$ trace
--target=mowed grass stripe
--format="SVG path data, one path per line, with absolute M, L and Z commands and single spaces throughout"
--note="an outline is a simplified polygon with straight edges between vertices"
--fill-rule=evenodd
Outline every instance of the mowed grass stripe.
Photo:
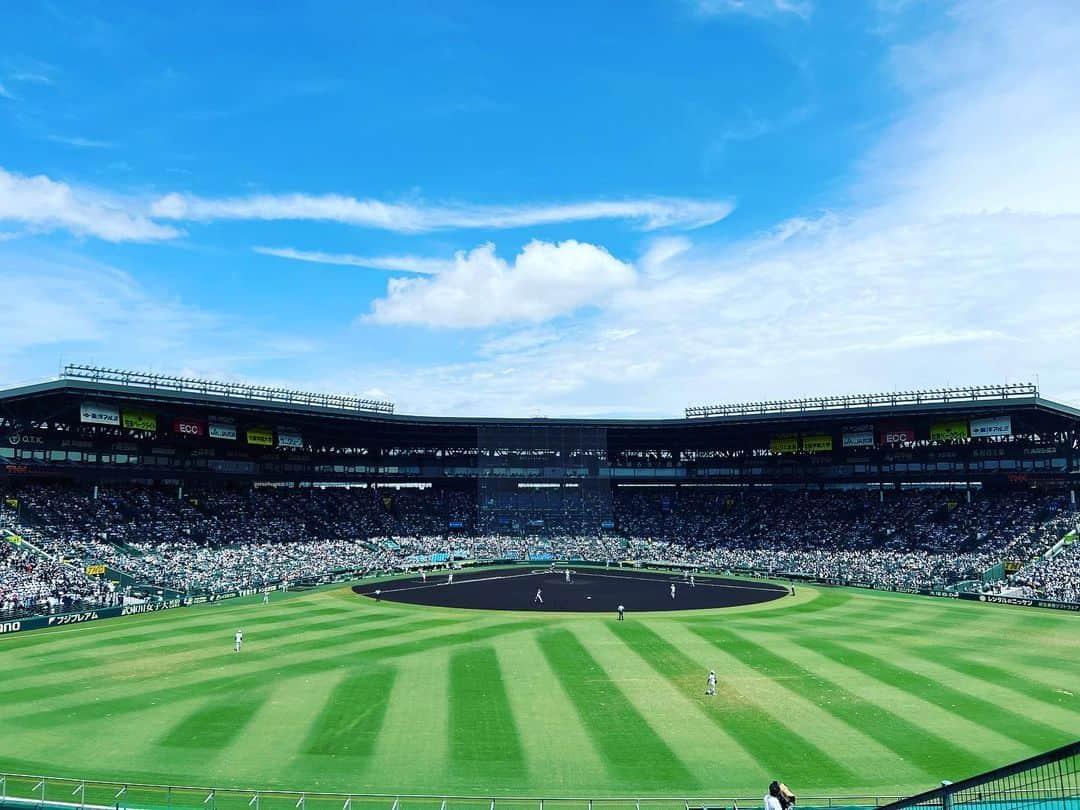
M 796 639 L 796 643 L 806 647 L 840 664 L 855 668 L 865 676 L 907 692 L 950 713 L 959 715 L 972 722 L 1036 750 L 1045 750 L 1048 740 L 1065 742 L 1068 735 L 1027 715 L 1020 715 L 1001 705 L 976 696 L 970 691 L 955 688 L 907 668 L 893 664 L 881 657 L 851 647 L 820 639 Z
M 57 653 L 65 654 L 93 649 L 103 644 L 118 645 L 138 642 L 143 639 L 185 633 L 202 628 L 227 628 L 241 616 L 245 618 L 251 616 L 254 605 L 231 605 L 228 610 L 221 609 L 204 612 L 204 607 L 180 608 L 167 611 L 106 619 L 96 622 L 33 631 L 22 637 L 17 636 L 3 637 L 1 649 L 22 650 L 28 657 L 47 658 Z M 286 607 L 260 607 L 264 621 L 270 623 L 334 615 L 357 615 L 343 607 L 321 607 L 295 602 Z M 63 646 L 62 651 L 47 649 L 54 645 Z
M 393 668 L 383 667 L 359 674 L 349 676 L 336 686 L 320 712 L 302 749 L 304 753 L 338 757 L 371 757 L 386 713 L 397 672 Z
M 399 621 L 403 627 L 410 617 L 415 621 L 415 614 L 393 617 L 374 614 L 362 614 L 347 620 L 341 618 L 319 622 L 299 621 L 282 625 L 269 622 L 271 630 L 266 629 L 267 623 L 260 617 L 251 622 L 246 622 L 245 636 L 253 640 L 256 636 L 260 644 L 284 638 L 299 637 L 309 638 L 325 630 L 335 630 L 351 634 L 355 633 L 357 628 L 368 628 L 372 625 L 393 626 L 392 622 Z M 171 657 L 187 658 L 196 644 L 204 641 L 206 649 L 227 649 L 231 646 L 233 634 L 241 622 L 235 622 L 215 632 L 212 638 L 209 633 L 171 634 L 159 637 L 163 640 L 159 644 L 143 640 L 137 652 L 140 657 L 152 656 L 163 662 Z M 14 683 L 25 678 L 32 678 L 36 686 L 48 681 L 52 673 L 68 687 L 74 684 L 73 674 L 116 663 L 117 657 L 105 659 L 100 656 L 86 659 L 63 660 L 63 666 L 50 668 L 48 663 L 38 662 L 14 669 L 14 674 L 5 678 L 5 683 Z M 428 621 L 444 624 L 453 623 L 453 619 L 432 619 Z M 279 652 L 286 650 L 288 645 L 279 645 L 274 648 Z M 184 637 L 179 641 L 175 640 L 178 636 Z
M 807 774 L 826 782 L 841 783 L 855 779 L 852 772 L 739 691 L 720 674 L 717 695 L 700 707 L 703 715 L 724 731 L 769 773 L 789 772 L 801 763 L 807 765 Z M 695 661 L 668 642 L 652 629 L 637 621 L 614 622 L 612 632 L 655 671 L 688 697 L 699 703 L 704 689 L 705 670 L 699 661 Z M 775 745 L 778 735 L 785 741 L 782 747 Z
M 493 643 L 507 690 L 510 709 L 521 734 L 522 751 L 532 771 L 540 771 L 544 784 L 550 786 L 551 795 L 570 795 L 576 791 L 590 789 L 589 784 L 596 784 L 595 790 L 602 791 L 606 786 L 603 760 L 580 723 L 574 707 L 557 685 L 557 680 L 537 645 L 534 633 L 496 639 Z M 506 786 L 507 791 L 521 788 L 520 784 Z M 600 776 L 600 784 L 588 780 L 596 780 Z
M 172 625 L 141 627 L 136 631 L 103 637 L 99 636 L 88 643 L 76 643 L 65 649 L 37 652 L 27 658 L 36 663 L 48 662 L 58 658 L 66 659 L 69 654 L 99 649 L 106 644 L 111 648 L 138 647 L 157 641 L 191 640 L 199 637 L 230 633 L 236 629 L 239 623 L 257 624 L 261 626 L 304 626 L 329 616 L 339 622 L 347 621 L 362 623 L 380 614 L 356 613 L 335 609 L 331 611 L 322 610 L 299 613 L 295 611 L 283 613 L 249 611 L 242 614 L 237 613 L 225 620 L 218 614 L 207 615 L 203 620 L 190 619 L 186 622 L 177 622 Z
M 219 751 L 237 738 L 251 719 L 268 698 L 265 692 L 254 693 L 248 692 L 243 696 L 202 706 L 187 715 L 160 740 L 159 744 L 168 747 Z
M 1015 665 L 1013 669 L 1008 669 L 971 658 L 952 650 L 946 655 L 942 655 L 940 648 L 908 648 L 910 653 L 921 659 L 974 679 L 996 685 L 1058 709 L 1065 709 L 1075 712 L 1080 711 L 1080 703 L 1075 696 L 1070 697 L 1064 690 L 1036 679 L 1041 673 L 1037 671 L 1038 665 L 1022 665 L 1010 657 L 1010 662 Z M 1074 664 L 1073 674 L 1076 681 L 1072 686 L 1080 688 L 1080 673 Z
M 510 705 L 498 660 L 492 647 L 485 645 L 456 650 L 451 654 L 449 664 L 449 704 L 448 747 L 452 766 L 466 768 L 479 775 L 490 774 L 492 778 L 503 779 L 510 777 L 523 778 L 526 768 L 518 731 Z
M 441 628 L 448 624 L 447 620 L 433 618 L 373 627 L 357 631 L 329 632 L 342 629 L 340 624 L 335 624 L 324 633 L 306 633 L 300 640 L 283 644 L 267 645 L 265 639 L 257 633 L 245 633 L 244 665 L 272 657 L 278 659 L 285 655 L 298 652 L 307 653 L 317 648 L 336 647 L 343 643 L 369 642 L 393 636 Z M 57 686 L 48 682 L 33 686 L 13 688 L 0 695 L 0 704 L 57 696 Z M 93 690 L 98 698 L 107 687 L 100 674 L 89 678 L 65 681 L 60 696 L 77 694 L 79 689 Z M 162 667 L 169 671 L 174 667 L 167 659 L 155 660 L 155 668 L 142 676 L 125 677 L 121 685 L 126 690 L 145 682 L 160 680 Z M 227 666 L 235 667 L 236 654 L 232 651 L 201 657 L 198 662 L 200 671 Z M 221 639 L 214 646 L 227 649 L 229 640 Z M 113 664 L 120 667 L 130 667 L 121 659 L 117 659 Z M 145 656 L 153 656 L 148 651 Z
M 687 791 L 698 786 L 698 782 L 573 634 L 564 628 L 542 630 L 537 636 L 537 642 L 548 663 L 571 702 L 595 746 L 603 755 L 606 767 L 616 779 L 639 785 L 683 785 Z
M 341 651 L 341 645 L 327 646 L 318 641 L 309 652 L 324 653 L 304 656 L 290 663 L 262 660 L 255 667 L 245 666 L 242 671 L 229 675 L 202 679 L 161 689 L 145 691 L 138 695 L 126 694 L 117 698 L 101 699 L 96 696 L 73 705 L 36 711 L 4 718 L 8 722 L 27 728 L 47 728 L 55 725 L 94 719 L 102 714 L 122 714 L 144 708 L 162 700 L 180 700 L 190 698 L 193 693 L 222 694 L 240 693 L 260 686 L 270 671 L 274 677 L 292 677 L 318 673 L 335 666 L 371 667 L 397 657 L 492 638 L 505 634 L 534 629 L 540 622 L 515 621 L 480 627 L 467 631 L 374 647 Z M 0 701 L 7 697 L 0 693 Z
M 989 769 L 990 763 L 948 740 L 929 733 L 923 727 L 858 696 L 835 683 L 739 635 L 715 627 L 711 628 L 693 628 L 695 633 L 785 689 L 810 700 L 822 710 L 873 739 L 879 744 L 912 764 L 930 773 L 934 771 L 943 753 L 960 766 L 972 772 Z
M 815 594 L 812 598 L 797 597 L 786 604 L 781 600 L 743 608 L 726 608 L 725 613 L 730 613 L 730 619 L 734 621 L 740 620 L 768 622 L 774 621 L 781 622 L 789 620 L 793 617 L 800 617 L 841 608 L 852 599 L 852 593 L 839 589 L 811 591 Z M 715 622 L 715 615 L 700 615 L 686 616 L 681 619 L 688 624 Z M 785 604 L 784 607 L 771 607 L 777 604 Z

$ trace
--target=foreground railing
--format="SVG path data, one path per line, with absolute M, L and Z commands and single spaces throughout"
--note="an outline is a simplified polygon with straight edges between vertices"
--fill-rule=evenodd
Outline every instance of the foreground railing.
M 334 793 L 176 786 L 85 780 L 6 773 L 0 773 L 0 807 L 105 810 L 256 810 L 694 810 L 724 808 L 758 808 L 763 800 L 759 797 L 575 797 L 549 798 L 535 797 Z M 800 797 L 799 808 L 842 808 L 846 810 L 869 810 L 896 800 L 896 796 L 848 796 L 814 797 Z
M 954 783 L 945 782 L 939 788 L 898 801 L 889 806 L 891 810 L 1001 810 L 1080 810 L 1080 740 L 1045 753 Z

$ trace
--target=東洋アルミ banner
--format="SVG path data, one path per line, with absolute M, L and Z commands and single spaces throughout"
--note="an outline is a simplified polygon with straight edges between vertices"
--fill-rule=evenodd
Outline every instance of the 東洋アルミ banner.
M 80 421 L 84 423 L 116 426 L 120 426 L 120 411 L 114 406 L 82 401 L 80 409 Z
M 812 435 L 803 435 L 802 444 L 804 451 L 809 452 L 814 452 L 831 451 L 833 448 L 833 441 L 831 435 L 817 434 Z
M 293 431 L 283 430 L 278 430 L 278 447 L 302 448 L 303 444 L 302 437 L 297 433 Z
M 124 410 L 122 413 L 122 425 L 124 428 L 149 431 L 156 431 L 157 427 L 157 419 L 155 414 L 149 412 L 141 411 Z
M 232 442 L 236 442 L 236 426 L 231 422 L 227 422 L 216 419 L 210 419 L 210 439 L 227 439 Z
M 870 447 L 874 445 L 874 433 L 872 429 L 870 430 L 864 430 L 848 432 L 843 433 L 842 440 L 842 446 L 845 448 Z
M 769 448 L 771 452 L 778 453 L 793 453 L 798 451 L 798 437 L 794 434 L 783 434 L 774 436 L 770 440 Z
M 206 435 L 206 427 L 204 423 L 196 421 L 184 419 L 175 419 L 173 423 L 173 432 L 178 435 L 200 437 Z
M 1011 416 L 988 417 L 970 420 L 970 434 L 972 438 L 981 437 L 1002 437 L 1012 435 L 1011 420 Z
M 915 442 L 915 431 L 911 428 L 902 427 L 900 428 L 886 428 L 881 431 L 881 444 L 894 444 Z
M 251 428 L 246 431 L 246 435 L 247 443 L 252 445 L 269 446 L 273 446 L 273 435 L 270 430 L 263 428 Z
M 958 420 L 957 421 L 941 422 L 931 425 L 930 432 L 930 438 L 934 441 L 949 441 L 960 440 L 968 438 L 968 426 L 966 421 Z

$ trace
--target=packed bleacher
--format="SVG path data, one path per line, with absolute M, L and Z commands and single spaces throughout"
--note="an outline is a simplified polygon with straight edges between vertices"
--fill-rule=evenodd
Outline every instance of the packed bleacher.
M 87 565 L 104 565 L 135 583 L 186 593 L 213 593 L 316 578 L 333 571 L 378 572 L 447 564 L 453 559 L 579 559 L 676 563 L 705 569 L 758 571 L 811 576 L 839 582 L 937 589 L 964 580 L 981 580 L 983 572 L 1005 559 L 1027 565 L 1016 582 L 1001 584 L 1051 598 L 1077 600 L 1080 556 L 1072 549 L 1040 563 L 1038 557 L 1077 524 L 1064 496 L 1030 491 L 974 492 L 935 489 L 818 491 L 766 488 L 622 487 L 608 493 L 579 491 L 482 494 L 467 490 L 307 487 L 205 488 L 122 485 L 93 488 L 57 483 L 25 485 L 6 490 L 0 532 L 22 538 L 22 545 L 0 542 L 0 614 L 53 612 L 138 597 L 136 588 L 119 589 L 83 573 Z

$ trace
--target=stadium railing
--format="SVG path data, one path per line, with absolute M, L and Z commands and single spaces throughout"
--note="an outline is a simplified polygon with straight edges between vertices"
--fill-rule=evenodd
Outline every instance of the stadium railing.
M 762 797 L 570 797 L 554 798 L 532 797 L 331 793 L 157 785 L 86 780 L 7 773 L 0 773 L 0 807 L 42 810 L 223 810 L 712 810 L 761 807 Z M 838 808 L 845 810 L 868 810 L 881 807 L 895 800 L 896 796 L 843 796 L 821 797 L 800 797 L 799 810 Z
M 1080 810 L 1080 740 L 1057 749 L 954 783 L 944 783 L 938 788 L 887 805 L 888 810 L 905 810 L 910 807 L 928 810 L 1050 810 Z

